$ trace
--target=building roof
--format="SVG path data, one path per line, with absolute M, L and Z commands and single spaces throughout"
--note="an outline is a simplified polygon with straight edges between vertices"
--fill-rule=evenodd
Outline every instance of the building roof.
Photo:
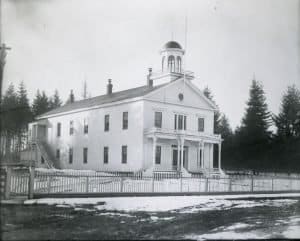
M 166 43 L 163 48 L 165 49 L 172 48 L 182 49 L 181 45 L 177 42 L 175 41 L 170 41 Z
M 47 112 L 39 116 L 38 117 L 38 118 L 42 118 L 47 116 L 75 110 L 79 109 L 88 108 L 101 105 L 133 98 L 140 97 L 145 95 L 166 85 L 167 84 L 163 84 L 151 87 L 147 85 L 122 91 L 116 92 L 111 93 L 113 94 L 107 94 L 87 99 L 76 101 L 72 103 L 68 103 L 62 106 Z

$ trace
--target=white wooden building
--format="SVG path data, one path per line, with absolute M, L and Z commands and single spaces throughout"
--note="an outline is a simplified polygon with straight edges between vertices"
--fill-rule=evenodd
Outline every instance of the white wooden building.
M 216 106 L 192 83 L 193 73 L 183 69 L 184 51 L 178 43 L 174 41 L 167 42 L 161 51 L 161 70 L 155 74 L 150 68 L 147 78 L 146 85 L 131 89 L 115 92 L 111 80 L 107 83 L 107 94 L 87 99 L 73 102 L 48 112 L 38 117 L 35 122 L 29 123 L 29 132 L 30 140 L 35 147 L 34 158 L 39 166 L 51 166 L 67 169 L 84 169 L 109 172 L 145 173 L 160 172 L 181 172 L 186 175 L 194 174 L 207 175 L 214 173 L 221 173 L 221 136 L 214 134 L 214 113 Z

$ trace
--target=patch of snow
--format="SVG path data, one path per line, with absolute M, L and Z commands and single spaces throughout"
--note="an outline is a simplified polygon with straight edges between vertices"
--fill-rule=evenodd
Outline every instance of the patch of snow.
M 299 239 L 300 237 L 300 225 L 297 225 L 293 226 L 289 226 L 287 230 L 282 233 L 282 234 L 285 238 L 292 239 Z
M 245 208 L 261 206 L 275 206 L 279 207 L 285 205 L 289 205 L 298 201 L 292 199 L 258 200 L 242 200 L 249 198 L 262 198 L 291 197 L 300 196 L 300 194 L 293 194 L 264 194 L 234 195 L 212 196 L 183 196 L 139 197 L 123 197 L 101 198 L 71 198 L 65 199 L 53 198 L 37 199 L 25 201 L 25 204 L 31 204 L 68 205 L 73 207 L 84 204 L 94 205 L 97 210 L 111 210 L 128 212 L 135 211 L 160 212 L 184 209 L 182 212 L 197 212 L 201 210 L 205 211 L 210 210 L 222 210 L 230 208 Z M 104 203 L 103 205 L 99 205 L 99 202 Z
M 56 207 L 65 207 L 69 208 L 71 206 L 63 204 L 58 204 L 60 205 L 56 205 Z
M 195 234 L 187 235 L 183 238 L 188 239 L 204 240 L 211 239 L 254 239 L 264 239 L 268 238 L 269 235 L 259 233 L 255 232 L 240 232 L 228 231 L 224 231 L 226 232 L 221 232 L 211 233 L 199 235 Z
M 116 216 L 125 217 L 134 218 L 135 216 L 124 213 L 110 212 L 105 212 L 97 214 L 99 216 Z

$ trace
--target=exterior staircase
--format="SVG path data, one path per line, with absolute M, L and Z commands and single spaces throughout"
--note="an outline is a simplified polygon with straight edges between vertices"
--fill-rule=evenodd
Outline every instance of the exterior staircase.
M 46 143 L 45 142 L 37 141 L 35 143 L 37 150 L 38 150 L 45 161 L 46 166 L 51 169 L 55 168 L 54 162 L 55 158 L 53 156 Z

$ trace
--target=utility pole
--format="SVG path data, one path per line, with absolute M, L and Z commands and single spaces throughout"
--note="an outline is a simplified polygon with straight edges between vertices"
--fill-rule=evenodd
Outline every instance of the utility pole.
M 2 0 L 0 0 L 0 104 L 2 100 L 2 95 L 3 77 L 4 69 L 6 54 L 7 56 L 7 50 L 10 50 L 11 48 L 6 46 L 4 43 L 2 43 L 2 9 Z

